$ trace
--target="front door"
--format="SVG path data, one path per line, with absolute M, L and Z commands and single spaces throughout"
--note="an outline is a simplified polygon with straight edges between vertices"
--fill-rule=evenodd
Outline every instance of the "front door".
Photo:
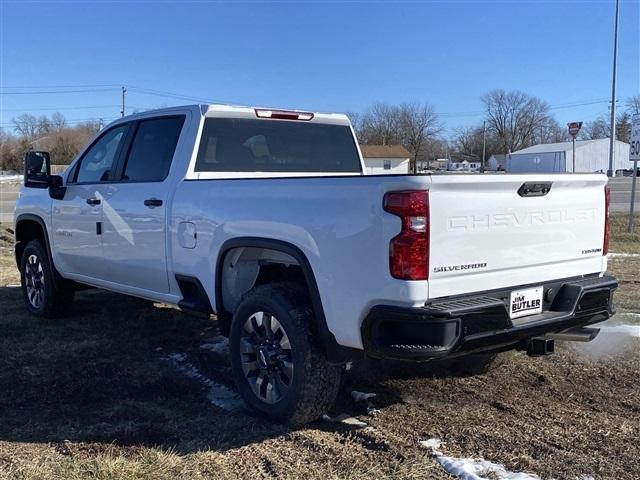
M 169 172 L 185 116 L 170 116 L 137 121 L 128 151 L 118 168 L 117 181 L 108 185 L 103 204 L 103 231 L 102 238 L 104 255 L 108 263 L 105 279 L 125 286 L 135 287 L 164 294 L 169 291 L 166 254 L 167 230 L 167 212 L 170 187 Z
M 56 252 L 56 266 L 62 273 L 81 275 L 93 278 L 100 278 L 103 270 L 103 260 L 100 230 L 103 212 L 103 199 L 105 187 L 110 178 L 124 142 L 128 126 L 123 125 L 109 130 L 102 134 L 83 155 L 67 179 L 67 189 L 63 200 L 53 200 L 52 217 L 54 252 Z

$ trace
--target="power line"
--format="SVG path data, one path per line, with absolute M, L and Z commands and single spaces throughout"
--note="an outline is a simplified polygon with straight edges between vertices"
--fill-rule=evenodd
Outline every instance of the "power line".
M 158 96 L 162 97 L 193 101 L 200 103 L 216 103 L 216 101 L 210 99 L 206 99 L 185 95 L 179 93 L 157 90 L 149 89 L 140 87 L 132 86 L 128 86 L 130 90 L 145 94 Z
M 56 94 L 79 93 L 89 93 L 98 92 L 115 91 L 120 89 L 118 88 L 105 88 L 103 89 L 96 89 L 74 90 L 60 90 L 42 91 L 20 92 L 0 92 L 0 95 L 29 95 L 52 94 Z
M 89 109 L 104 108 L 118 108 L 119 105 L 112 104 L 114 105 L 87 106 L 69 107 L 46 107 L 34 109 L 0 109 L 4 112 L 27 112 L 50 111 L 75 110 Z
M 32 86 L 14 86 L 0 85 L 0 88 L 15 89 L 21 89 L 44 88 L 90 88 L 113 87 L 118 87 L 120 84 L 93 84 L 91 85 L 42 85 Z

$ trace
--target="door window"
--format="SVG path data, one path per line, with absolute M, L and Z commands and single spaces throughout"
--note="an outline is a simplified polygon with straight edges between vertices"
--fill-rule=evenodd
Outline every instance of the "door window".
M 127 181 L 145 182 L 162 181 L 167 177 L 175 151 L 185 117 L 165 117 L 141 121 L 136 131 L 124 169 L 122 180 Z
M 112 129 L 105 133 L 98 141 L 93 144 L 80 161 L 75 180 L 78 183 L 96 183 L 109 180 L 109 176 L 122 143 L 128 126 L 124 125 Z

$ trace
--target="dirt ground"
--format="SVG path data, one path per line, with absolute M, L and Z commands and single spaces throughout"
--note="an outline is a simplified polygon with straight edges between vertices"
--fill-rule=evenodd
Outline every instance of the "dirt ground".
M 367 425 L 350 425 L 323 420 L 296 430 L 256 418 L 239 406 L 219 408 L 213 394 L 225 386 L 234 391 L 222 340 L 217 334 L 215 321 L 153 303 L 98 290 L 80 292 L 68 318 L 52 321 L 38 320 L 25 315 L 11 250 L 11 231 L 0 225 L 0 479 L 148 479 L 261 478 L 354 479 L 385 478 L 430 479 L 451 478 L 419 442 L 432 438 L 442 439 L 444 454 L 457 457 L 479 457 L 505 465 L 508 470 L 529 472 L 545 479 L 640 479 L 640 338 L 617 333 L 601 335 L 593 345 L 574 347 L 559 345 L 556 355 L 535 359 L 516 352 L 504 354 L 491 372 L 474 376 L 457 375 L 417 365 L 402 365 L 386 362 L 368 362 L 355 365 L 347 374 L 332 416 L 343 413 Z M 616 299 L 623 316 L 609 322 L 640 325 L 640 256 L 612 256 L 609 269 L 622 280 Z M 615 224 L 611 252 L 640 254 L 640 237 L 626 234 Z M 372 403 L 380 412 L 372 417 L 350 397 L 351 390 L 377 393 Z

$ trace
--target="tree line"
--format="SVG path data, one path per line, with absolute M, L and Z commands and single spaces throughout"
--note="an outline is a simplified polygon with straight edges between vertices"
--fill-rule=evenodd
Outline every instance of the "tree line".
M 103 126 L 100 120 L 87 121 L 71 126 L 60 112 L 56 112 L 51 117 L 43 116 L 37 117 L 30 114 L 23 114 L 13 119 L 14 134 L 0 129 L 0 170 L 12 170 L 21 171 L 24 152 L 31 150 L 44 150 L 50 152 L 52 163 L 65 165 L 70 163 L 76 155 L 95 135 Z
M 481 97 L 484 123 L 452 129 L 454 133 L 448 138 L 444 137 L 444 123 L 431 103 L 406 103 L 395 105 L 377 102 L 373 104 L 363 113 L 349 113 L 350 118 L 360 143 L 374 145 L 403 145 L 411 154 L 411 171 L 416 172 L 418 162 L 446 158 L 468 159 L 477 161 L 482 159 L 483 137 L 485 138 L 486 160 L 493 154 L 504 154 L 541 143 L 561 142 L 570 140 L 566 126 L 560 125 L 551 113 L 552 107 L 544 100 L 519 91 L 492 90 Z M 102 122 L 97 120 L 70 126 L 61 113 L 55 113 L 50 117 L 25 114 L 13 119 L 14 133 L 0 131 L 0 170 L 21 170 L 24 151 L 40 149 L 50 151 L 53 164 L 68 164 L 82 147 L 102 128 Z M 629 142 L 631 115 L 640 112 L 640 94 L 626 100 L 616 119 L 616 139 Z M 610 137 L 610 118 L 604 113 L 592 120 L 585 122 L 579 135 L 578 139 L 593 139 Z
M 478 161 L 482 159 L 484 142 L 486 159 L 495 154 L 507 154 L 536 144 L 569 141 L 570 137 L 565 125 L 560 125 L 551 113 L 552 107 L 543 100 L 519 91 L 492 90 L 481 97 L 484 121 L 470 126 L 455 128 L 449 138 L 442 138 L 443 123 L 430 103 L 403 104 L 396 106 L 376 102 L 363 114 L 349 114 L 359 139 L 362 144 L 402 145 L 411 153 L 411 171 L 415 172 L 417 161 L 430 161 L 439 158 L 456 158 L 460 160 Z M 632 114 L 640 113 L 640 95 L 628 98 L 616 119 L 616 139 L 629 143 Z M 593 120 L 584 122 L 578 140 L 605 138 L 610 137 L 610 119 L 603 113 Z

